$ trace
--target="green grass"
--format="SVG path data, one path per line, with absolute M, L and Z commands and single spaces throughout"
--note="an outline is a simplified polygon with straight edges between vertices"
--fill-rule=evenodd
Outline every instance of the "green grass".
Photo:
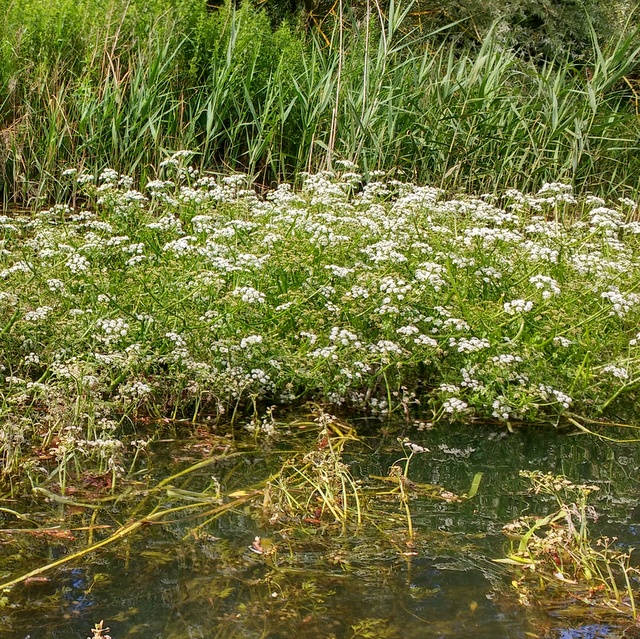
M 639 121 L 630 84 L 638 59 L 635 34 L 622 32 L 618 40 L 600 44 L 594 32 L 592 59 L 582 67 L 561 58 L 543 64 L 519 57 L 498 37 L 489 36 L 480 48 L 470 49 L 446 37 L 446 30 L 430 37 L 403 29 L 409 4 L 391 6 L 390 14 L 380 17 L 375 12 L 360 30 L 346 14 L 326 33 L 285 24 L 274 30 L 266 15 L 249 5 L 207 12 L 205 2 L 73 1 L 3 0 L 0 30 L 0 151 L 4 201 L 25 204 L 57 198 L 61 194 L 60 167 L 80 167 L 96 175 L 107 165 L 145 181 L 168 151 L 184 148 L 196 149 L 201 170 L 244 170 L 266 185 L 292 179 L 302 171 L 330 168 L 337 158 L 355 161 L 367 172 L 377 169 L 402 171 L 408 178 L 449 189 L 492 192 L 511 187 L 532 191 L 556 179 L 572 183 L 577 191 L 601 195 L 637 193 L 639 169 Z

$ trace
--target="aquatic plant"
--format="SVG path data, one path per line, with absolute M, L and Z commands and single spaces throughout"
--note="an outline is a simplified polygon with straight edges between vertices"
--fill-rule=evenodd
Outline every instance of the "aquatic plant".
M 284 518 L 293 518 L 302 523 L 320 526 L 327 523 L 338 523 L 345 531 L 349 519 L 357 525 L 363 522 L 362 490 L 343 460 L 344 447 L 350 441 L 358 441 L 353 429 L 332 416 L 321 411 L 314 421 L 318 428 L 318 437 L 316 445 L 313 449 L 299 456 L 292 456 L 287 460 L 274 478 L 265 485 L 262 515 L 272 526 Z M 298 427 L 305 422 L 297 422 Z
M 303 175 L 300 191 L 284 183 L 261 197 L 243 175 L 205 176 L 189 163 L 194 154 L 180 151 L 161 164 L 158 177 L 136 191 L 132 178 L 107 169 L 99 175 L 67 170 L 67 194 L 77 205 L 61 203 L 29 215 L 4 216 L 0 221 L 4 236 L 0 258 L 0 345 L 3 363 L 0 446 L 4 475 L 27 470 L 38 484 L 49 474 L 64 487 L 68 473 L 76 473 L 87 463 L 115 478 L 124 472 L 123 434 L 153 418 L 242 422 L 243 416 L 273 406 L 270 417 L 245 424 L 257 434 L 275 428 L 273 410 L 311 400 L 384 417 L 395 414 L 428 422 L 459 419 L 498 422 L 509 428 L 528 422 L 561 422 L 565 417 L 578 425 L 620 414 L 637 398 L 640 358 L 638 268 L 640 229 L 636 202 L 624 198 L 613 205 L 593 196 L 576 197 L 567 184 L 551 183 L 532 196 L 512 189 L 501 195 L 447 197 L 439 188 L 417 185 L 377 171 L 368 180 L 346 161 L 338 171 Z M 31 446 L 39 451 L 37 463 L 21 464 Z M 150 433 L 142 433 L 130 450 L 137 452 Z
M 615 540 L 605 537 L 591 538 L 588 521 L 597 519 L 596 511 L 588 502 L 589 494 L 598 490 L 597 486 L 574 483 L 565 477 L 537 471 L 521 471 L 520 475 L 529 480 L 533 494 L 551 495 L 558 509 L 545 516 L 525 516 L 505 526 L 503 530 L 512 541 L 512 548 L 506 559 L 495 560 L 521 568 L 521 577 L 513 583 L 522 602 L 527 604 L 538 592 L 535 581 L 566 590 L 581 601 L 591 605 L 604 605 L 639 621 L 633 584 L 640 573 L 631 562 L 631 550 L 623 551 L 616 547 Z
M 108 633 L 110 629 L 103 626 L 104 622 L 102 619 L 100 622 L 95 624 L 94 628 L 91 629 L 92 635 L 92 639 L 111 639 L 111 637 Z

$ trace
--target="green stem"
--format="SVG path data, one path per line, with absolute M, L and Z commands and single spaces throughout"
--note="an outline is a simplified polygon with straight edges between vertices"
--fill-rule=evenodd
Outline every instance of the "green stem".
M 31 578 L 73 561 L 122 539 L 133 533 L 146 524 L 159 520 L 167 515 L 208 505 L 210 502 L 195 503 L 158 511 L 154 510 L 142 519 L 121 527 L 114 533 L 107 538 L 83 549 L 60 559 L 35 569 L 0 585 L 0 591 L 10 588 Z M 255 495 L 251 494 L 234 500 L 215 509 L 218 512 L 223 512 L 242 504 Z M 211 515 L 213 511 L 209 511 L 201 516 Z

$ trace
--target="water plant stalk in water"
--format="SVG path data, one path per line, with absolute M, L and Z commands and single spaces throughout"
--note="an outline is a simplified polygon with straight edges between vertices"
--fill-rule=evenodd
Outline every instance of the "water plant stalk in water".
M 604 537 L 592 539 L 589 533 L 588 519 L 596 519 L 595 509 L 588 503 L 589 494 L 599 489 L 593 485 L 576 484 L 564 477 L 538 471 L 521 471 L 521 475 L 530 481 L 532 493 L 552 496 L 558 509 L 546 516 L 533 516 L 523 517 L 504 527 L 504 531 L 512 540 L 512 548 L 507 557 L 496 561 L 519 567 L 522 572 L 521 578 L 513 583 L 519 589 L 535 590 L 526 586 L 532 579 L 527 580 L 528 576 L 557 588 L 563 588 L 573 596 L 591 604 L 606 606 L 637 620 L 636 595 L 631 583 L 640 574 L 637 568 L 631 564 L 631 552 L 625 552 L 615 548 L 614 540 Z M 521 598 L 528 602 L 528 597 L 522 592 Z

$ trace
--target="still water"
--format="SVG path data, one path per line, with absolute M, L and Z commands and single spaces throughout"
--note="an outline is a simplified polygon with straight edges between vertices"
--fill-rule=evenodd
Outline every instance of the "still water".
M 411 441 L 430 449 L 412 458 L 408 477 L 417 484 L 434 484 L 445 490 L 445 499 L 417 493 L 409 502 L 415 537 L 407 536 L 406 513 L 394 497 L 388 497 L 383 515 L 341 527 L 320 522 L 314 503 L 306 504 L 308 518 L 272 521 L 259 513 L 267 498 L 242 501 L 253 485 L 273 474 L 299 439 L 296 435 L 233 449 L 239 453 L 171 482 L 178 492 L 166 494 L 164 507 L 188 503 L 199 491 L 219 489 L 240 498 L 237 506 L 212 521 L 180 513 L 145 525 L 124 539 L 11 588 L 0 607 L 1 639 L 86 639 L 95 623 L 103 619 L 112 639 L 268 638 L 272 639 L 439 638 L 530 638 L 589 639 L 639 636 L 633 622 L 565 602 L 522 605 L 512 587 L 513 569 L 493 562 L 508 551 L 502 527 L 525 513 L 549 513 L 549 500 L 528 493 L 518 471 L 537 469 L 598 485 L 593 501 L 600 518 L 593 524 L 594 533 L 617 537 L 616 545 L 625 550 L 640 544 L 640 446 L 623 444 L 535 429 L 508 434 L 483 427 L 442 426 L 428 432 L 408 431 Z M 95 543 L 124 523 L 143 517 L 149 510 L 146 489 L 174 471 L 219 454 L 230 440 L 205 438 L 156 443 L 142 461 L 143 469 L 126 487 L 128 497 L 108 502 L 99 511 L 44 500 L 42 494 L 0 505 L 29 517 L 20 521 L 10 513 L 0 510 L 0 571 L 3 582 Z M 366 484 L 374 477 L 384 477 L 403 454 L 396 432 L 347 445 L 344 460 L 353 476 Z M 476 473 L 484 473 L 477 494 L 467 501 L 455 498 L 468 492 Z M 77 502 L 92 501 L 87 493 L 74 495 Z M 40 533 L 18 531 L 39 527 L 49 529 Z

